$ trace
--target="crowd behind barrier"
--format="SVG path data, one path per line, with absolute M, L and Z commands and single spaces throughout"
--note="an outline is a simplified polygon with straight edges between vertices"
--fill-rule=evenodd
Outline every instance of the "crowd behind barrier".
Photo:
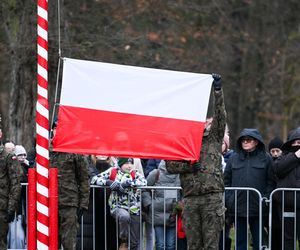
M 280 188 L 273 190 L 269 199 L 263 198 L 259 191 L 253 188 L 237 187 L 227 187 L 225 193 L 232 192 L 234 199 L 233 201 L 234 209 L 227 209 L 225 221 L 230 227 L 232 240 L 231 249 L 236 249 L 238 228 L 238 216 L 241 212 L 237 203 L 238 197 L 242 195 L 246 197 L 247 202 L 245 219 L 249 224 L 249 210 L 253 204 L 248 203 L 250 196 L 254 196 L 257 201 L 258 214 L 259 218 L 259 249 L 272 249 L 272 231 L 275 226 L 273 222 L 274 214 L 274 206 L 280 207 L 281 243 L 281 249 L 286 249 L 284 238 L 284 230 L 293 230 L 293 239 L 294 249 L 299 249 L 296 232 L 298 232 L 300 226 L 299 223 L 299 209 L 300 200 L 296 200 L 300 192 L 300 188 Z M 84 250 L 100 249 L 107 250 L 118 249 L 119 244 L 118 239 L 118 224 L 110 215 L 107 200 L 109 193 L 109 188 L 91 185 L 89 210 L 81 218 L 80 228 L 77 239 L 77 249 Z M 20 223 L 11 225 L 14 229 L 10 237 L 14 237 L 17 240 L 24 240 L 26 250 L 27 224 L 26 216 L 28 207 L 27 204 L 19 219 L 24 224 Z M 181 187 L 160 187 L 149 186 L 140 188 L 144 192 L 149 192 L 153 205 L 157 191 L 163 191 L 164 197 L 164 214 L 166 214 L 166 203 L 168 196 L 170 190 L 180 192 Z M 146 249 L 145 228 L 145 214 L 141 212 L 139 220 L 140 225 L 139 240 L 139 249 Z M 177 237 L 175 240 L 175 249 L 180 250 L 179 244 L 178 223 L 178 214 L 175 213 L 173 218 L 174 226 L 177 232 Z M 284 206 L 286 202 L 285 200 L 288 195 L 294 198 L 294 208 Z M 250 228 L 247 228 L 247 238 L 246 238 L 248 249 L 252 249 L 253 239 L 249 237 L 249 232 Z M 152 214 L 151 221 L 152 230 L 154 231 L 154 218 L 155 209 L 154 205 L 149 212 Z M 287 221 L 291 222 L 293 227 L 285 228 Z M 26 183 L 23 183 L 21 187 L 26 189 L 26 197 L 28 192 Z M 163 223 L 163 227 L 166 228 L 168 223 L 166 219 Z M 225 249 L 224 242 L 219 249 Z M 166 240 L 166 233 L 161 236 Z M 155 249 L 154 239 L 153 242 L 153 249 Z M 177 196 L 174 200 L 178 201 Z M 99 193 L 102 194 L 100 198 Z M 277 201 L 284 201 L 279 203 Z M 153 233 L 152 237 L 155 237 Z

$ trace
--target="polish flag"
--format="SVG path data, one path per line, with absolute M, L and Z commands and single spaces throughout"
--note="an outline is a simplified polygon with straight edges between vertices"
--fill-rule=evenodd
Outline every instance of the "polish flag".
M 53 140 L 54 151 L 115 156 L 145 158 L 155 158 L 169 160 L 189 160 L 193 161 L 199 158 L 202 139 L 212 82 L 213 80 L 211 74 L 201 74 L 146 68 L 64 58 L 63 76 L 56 134 Z

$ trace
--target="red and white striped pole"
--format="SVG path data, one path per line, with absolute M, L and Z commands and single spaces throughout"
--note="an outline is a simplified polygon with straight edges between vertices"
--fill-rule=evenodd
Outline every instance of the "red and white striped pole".
M 37 94 L 36 117 L 36 165 L 37 179 L 36 184 L 37 200 L 36 204 L 37 212 L 37 250 L 49 249 L 49 119 L 48 96 L 48 0 L 38 0 L 37 13 Z

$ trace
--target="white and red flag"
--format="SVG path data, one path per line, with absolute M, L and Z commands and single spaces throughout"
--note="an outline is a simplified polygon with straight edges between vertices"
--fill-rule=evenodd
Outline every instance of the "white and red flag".
M 199 157 L 204 127 L 210 94 L 211 86 L 213 80 L 211 74 L 200 74 L 113 64 L 65 58 L 64 63 L 62 85 L 56 135 L 53 142 L 55 151 L 69 152 L 85 154 L 112 155 L 116 156 L 181 160 L 195 160 Z

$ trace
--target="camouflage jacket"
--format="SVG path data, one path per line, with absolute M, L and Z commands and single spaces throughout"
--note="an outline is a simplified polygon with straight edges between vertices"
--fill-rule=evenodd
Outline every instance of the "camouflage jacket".
M 89 192 L 90 190 L 88 174 L 88 167 L 84 159 L 81 155 L 72 154 L 68 153 L 54 152 L 50 152 L 50 168 L 58 168 L 58 182 L 59 204 L 60 207 L 66 206 L 70 206 L 88 209 L 89 197 Z
M 12 154 L 6 154 L 5 151 L 0 153 L 0 210 L 8 210 L 13 211 L 17 209 L 20 198 L 21 187 L 20 184 L 20 166 L 18 162 Z
M 177 161 L 167 161 L 166 164 L 167 170 L 171 173 L 176 174 L 180 174 L 180 179 L 184 197 L 191 196 L 197 196 L 205 194 L 224 191 L 224 186 L 221 159 L 221 150 L 226 122 L 226 114 L 224 100 L 222 91 L 218 92 L 214 91 L 215 102 L 213 119 L 210 131 L 205 133 L 204 134 L 200 154 L 200 158 L 197 162 L 200 166 L 196 172 L 190 163 Z

